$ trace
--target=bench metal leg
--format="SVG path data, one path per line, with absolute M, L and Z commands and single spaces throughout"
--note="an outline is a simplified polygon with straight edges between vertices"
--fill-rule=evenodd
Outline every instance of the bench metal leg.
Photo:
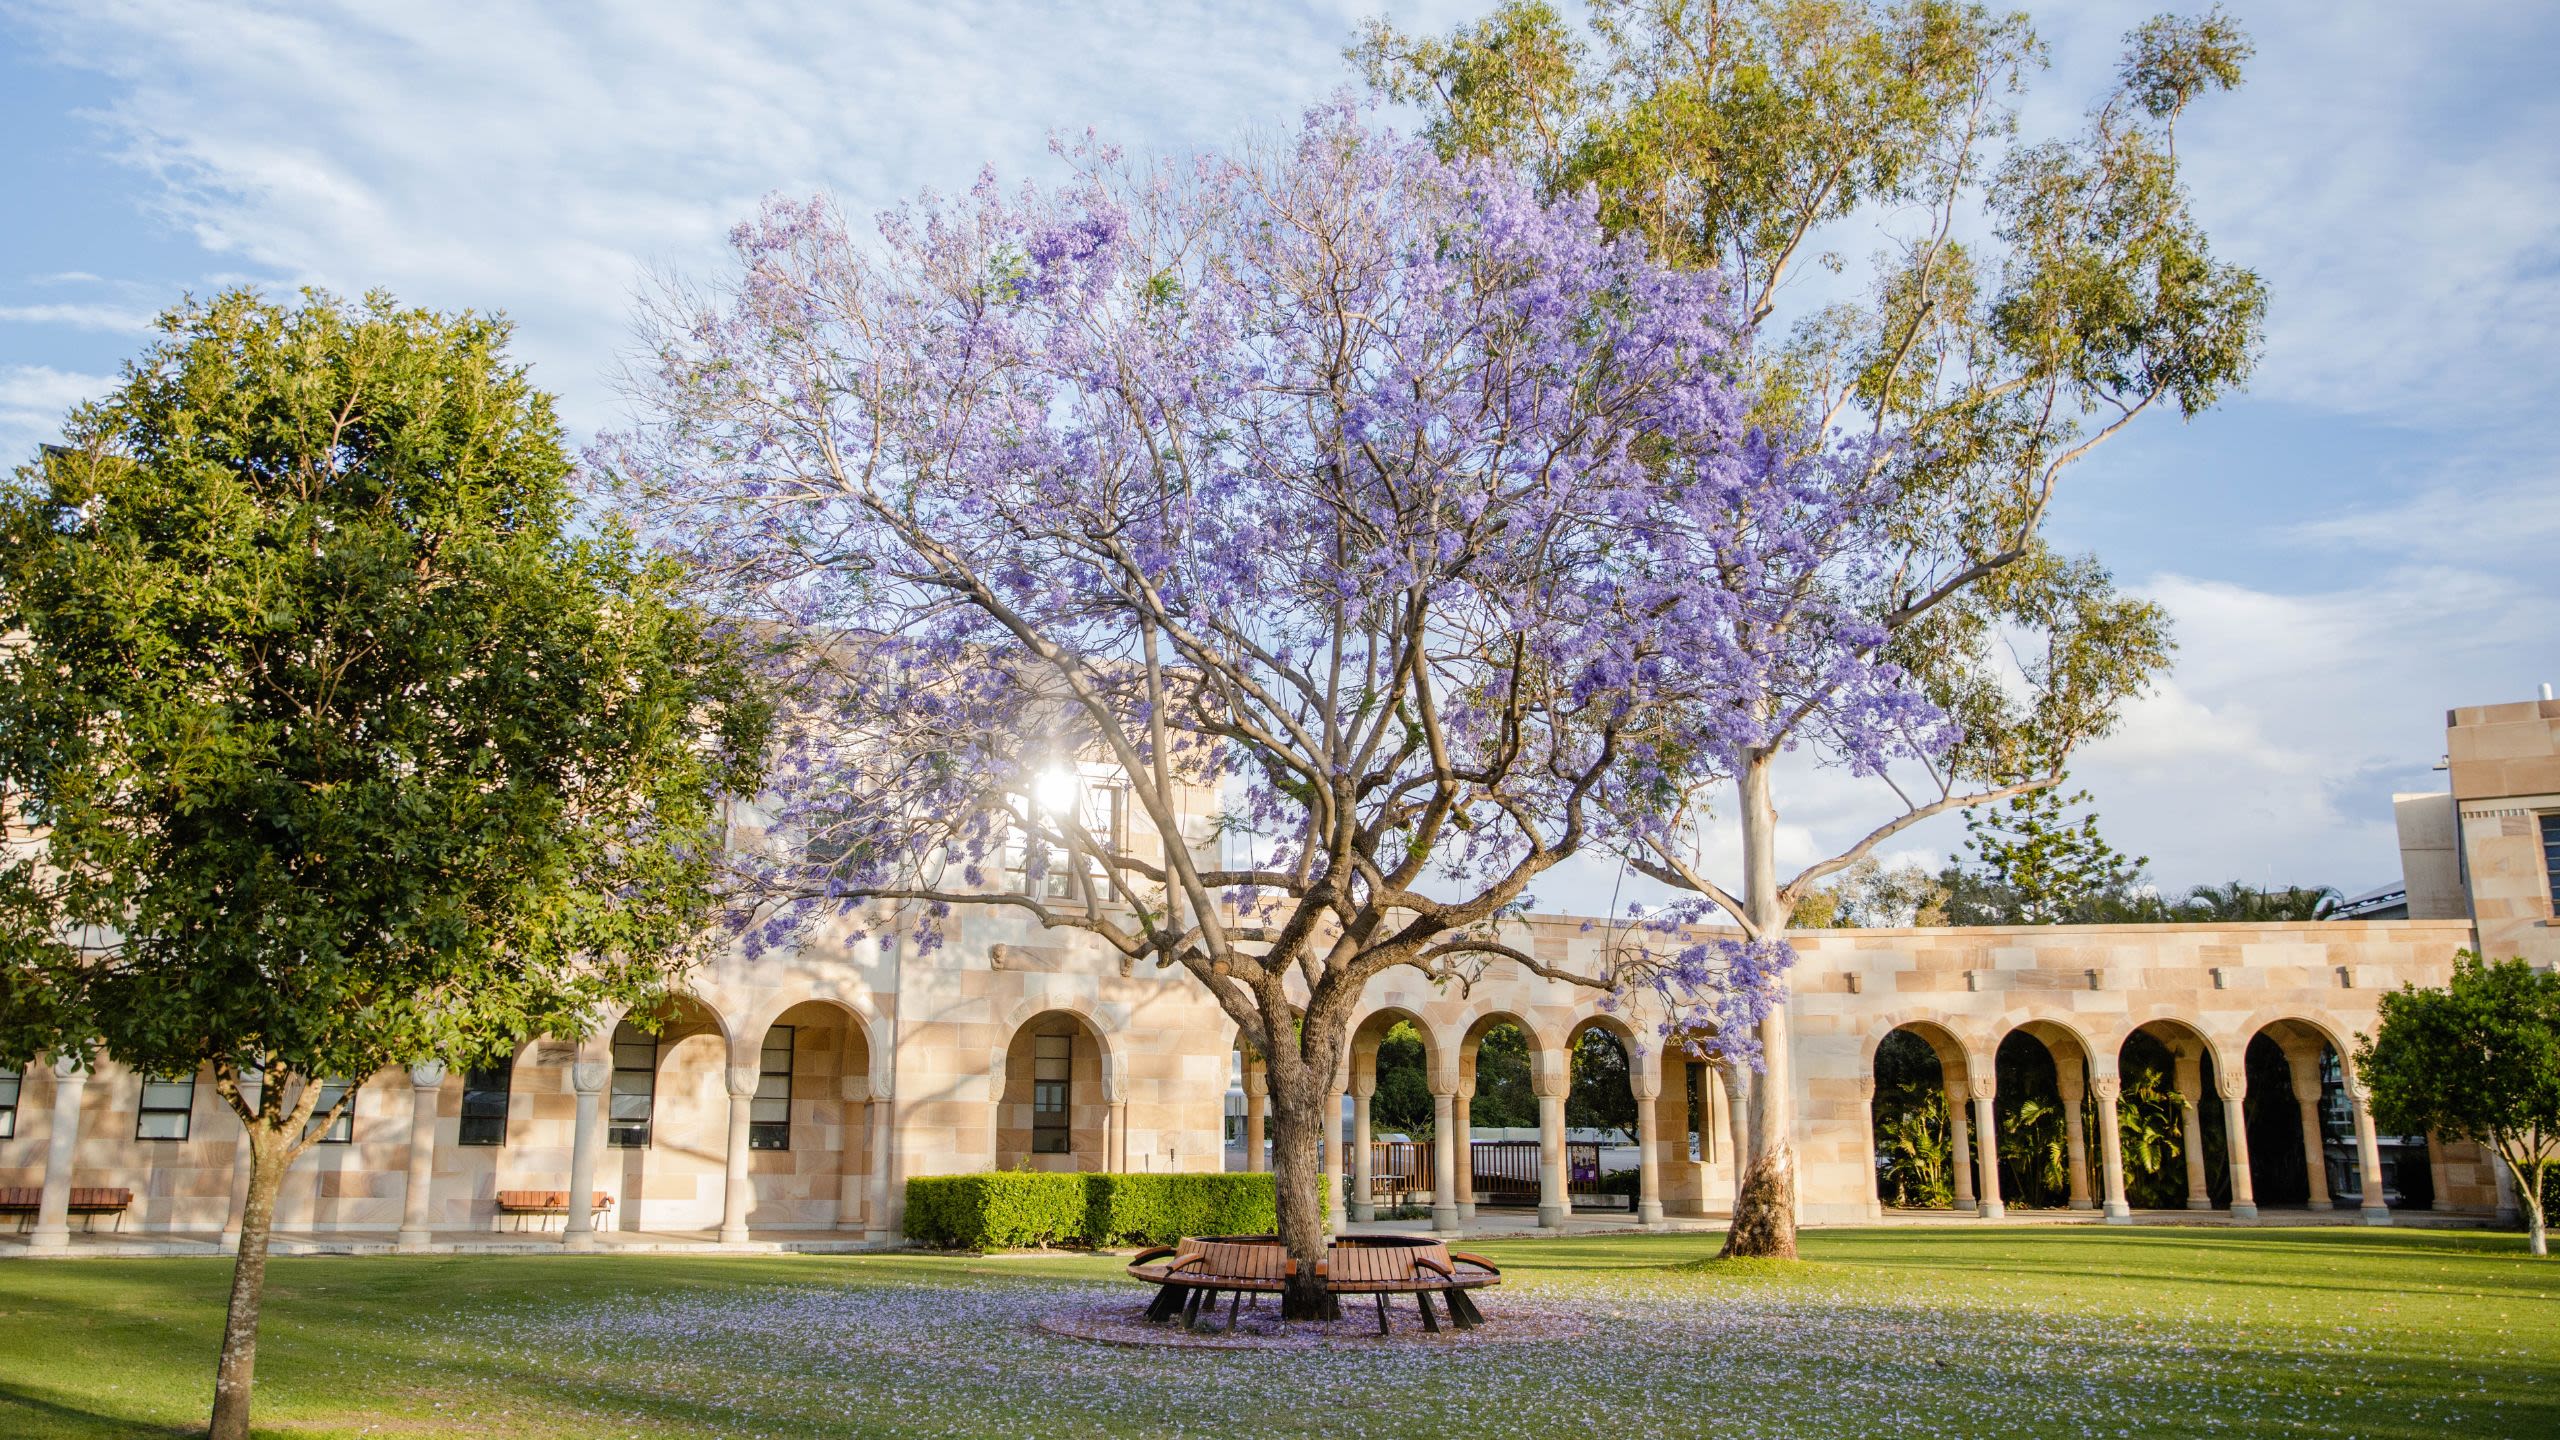
M 1382 1291 L 1375 1295 L 1376 1309 L 1379 1333 L 1383 1336 L 1390 1333 L 1390 1321 L 1386 1294 Z
M 1422 1321 L 1427 1332 L 1438 1333 L 1440 1329 L 1435 1307 L 1429 1291 L 1416 1291 L 1416 1298 Z
M 1482 1313 L 1464 1289 L 1452 1288 L 1444 1292 L 1450 1311 L 1453 1324 L 1460 1329 L 1470 1329 L 1483 1323 Z
M 1230 1334 L 1236 1330 L 1241 1307 L 1248 1292 L 1240 1290 L 1232 1293 L 1226 1329 Z
M 1169 1319 L 1181 1305 L 1185 1297 L 1185 1287 L 1165 1283 L 1148 1306 L 1145 1319 L 1157 1324 Z

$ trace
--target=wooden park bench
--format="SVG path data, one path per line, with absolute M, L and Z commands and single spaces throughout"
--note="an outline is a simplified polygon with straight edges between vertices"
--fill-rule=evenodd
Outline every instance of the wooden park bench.
M 566 1217 L 569 1206 L 569 1192 L 565 1190 L 503 1190 L 496 1193 L 495 1202 L 500 1216 L 516 1216 L 519 1230 L 524 1229 L 529 1220 L 552 1215 Z M 614 1198 L 605 1191 L 593 1193 L 593 1212 L 599 1220 L 610 1217 Z
M 1345 1237 L 1336 1239 L 1318 1268 L 1326 1286 L 1330 1319 L 1338 1316 L 1340 1295 L 1374 1295 L 1381 1335 L 1389 1332 L 1388 1298 L 1396 1294 L 1413 1294 L 1427 1331 L 1440 1330 L 1432 1296 L 1443 1297 L 1455 1329 L 1473 1328 L 1484 1318 L 1466 1291 L 1499 1283 L 1499 1269 L 1485 1258 L 1416 1237 Z M 1157 1246 L 1141 1252 L 1127 1268 L 1132 1277 L 1160 1286 L 1145 1315 L 1148 1320 L 1161 1323 L 1179 1314 L 1186 1329 L 1198 1330 L 1204 1309 L 1211 1314 L 1221 1293 L 1230 1296 L 1227 1328 L 1233 1330 L 1247 1296 L 1280 1292 L 1298 1268 L 1274 1236 L 1187 1238 L 1175 1246 Z
M 120 1187 L 75 1187 L 70 1188 L 68 1208 L 70 1214 L 85 1217 L 84 1228 L 93 1229 L 96 1216 L 113 1215 L 120 1231 L 122 1217 L 132 1202 L 132 1190 Z M 0 1187 L 0 1214 L 13 1214 L 19 1217 L 21 1230 L 28 1228 L 41 1210 L 42 1191 L 40 1187 Z

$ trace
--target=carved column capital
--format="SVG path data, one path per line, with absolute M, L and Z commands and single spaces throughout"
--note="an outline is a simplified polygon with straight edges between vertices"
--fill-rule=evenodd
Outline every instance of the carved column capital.
M 65 1085 L 82 1085 L 89 1077 L 89 1069 L 77 1056 L 59 1056 L 54 1060 L 52 1068 L 57 1083 Z
M 1996 1077 L 1988 1076 L 1977 1076 L 1970 1079 L 1968 1083 L 1969 1094 L 1975 1101 L 1994 1100 L 1997 1092 Z
M 2226 1101 L 2239 1101 L 2244 1099 L 2246 1094 L 2246 1083 L 2244 1075 L 2218 1075 L 2216 1079 L 2216 1089 L 2219 1097 Z
M 571 1068 L 571 1081 L 575 1093 L 591 1094 L 603 1091 L 609 1082 L 612 1068 L 608 1062 L 600 1059 L 584 1059 L 574 1062 Z
M 732 1065 L 725 1068 L 725 1081 L 728 1095 L 734 1099 L 752 1098 L 759 1086 L 761 1076 L 757 1067 Z
M 440 1060 L 429 1060 L 409 1067 L 408 1072 L 413 1089 L 431 1090 L 440 1088 L 447 1077 L 448 1069 L 446 1063 Z
M 2122 1081 L 2117 1075 L 2099 1076 L 2092 1083 L 2091 1088 L 2096 1097 L 2103 1102 L 2112 1103 L 2120 1099 L 2122 1091 Z

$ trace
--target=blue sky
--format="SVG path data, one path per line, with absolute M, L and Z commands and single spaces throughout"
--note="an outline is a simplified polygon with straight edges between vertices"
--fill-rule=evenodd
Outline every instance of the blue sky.
M 1485 7 L 1435 0 L 1226 5 L 1160 0 L 995 4 L 235 7 L 167 0 L 0 3 L 0 194 L 0 455 L 16 461 L 141 343 L 148 315 L 182 295 L 237 283 L 389 289 L 416 304 L 505 310 L 520 323 L 518 349 L 581 432 L 612 421 L 629 304 L 652 272 L 705 273 L 721 263 L 720 235 L 765 192 L 828 190 L 857 210 L 968 183 L 982 164 L 1012 175 L 1043 168 L 1048 133 L 1092 127 L 1132 147 L 1189 148 L 1279 126 L 1349 77 L 1338 52 L 1365 13 L 1441 30 Z M 2396 877 L 2388 795 L 2435 788 L 2446 707 L 2528 697 L 2560 673 L 2560 476 L 2554 469 L 2560 338 L 2560 6 L 2237 3 L 2259 49 L 2245 90 L 2210 101 L 2180 132 L 2197 204 L 2224 255 L 2262 270 L 2273 300 L 2268 358 L 2249 392 L 2195 422 L 2142 425 L 2074 473 L 2054 521 L 2060 543 L 2099 551 L 2125 582 L 2169 605 L 2183 645 L 2176 671 L 2077 767 L 2115 839 L 2173 886 L 2226 878 L 2364 886 Z M 2066 129 L 2103 88 L 2121 35 L 2154 4 L 2037 6 L 2053 54 L 2024 111 L 2030 133 Z M 1873 790 L 1815 773 L 1781 797 L 1797 857 L 1845 842 L 1880 817 Z M 1546 896 L 1577 907 L 1606 900 L 1613 876 L 1587 867 Z M 1896 848 L 1942 856 L 1961 836 L 1945 822 Z M 1833 237 L 1852 257 L 1872 251 L 1877 220 Z

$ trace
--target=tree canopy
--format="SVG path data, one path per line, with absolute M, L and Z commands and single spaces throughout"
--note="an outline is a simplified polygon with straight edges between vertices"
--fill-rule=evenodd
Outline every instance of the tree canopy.
M 2520 958 L 2493 963 L 2467 951 L 2457 958 L 2450 982 L 2441 989 L 2406 986 L 2381 998 L 2379 1031 L 2358 1045 L 2356 1064 L 2359 1080 L 2370 1087 L 2375 1121 L 2389 1131 L 2480 1142 L 2508 1167 L 2528 1220 L 2531 1253 L 2546 1255 L 2545 1182 L 2555 1161 L 2560 1161 L 2560 973 L 2536 969 Z
M 581 1034 L 598 1006 L 656 993 L 703 941 L 726 795 L 753 791 L 766 715 L 731 644 L 673 601 L 673 576 L 614 530 L 573 535 L 571 468 L 550 403 L 504 355 L 505 322 L 308 295 L 294 308 L 235 291 L 173 312 L 112 394 L 73 413 L 65 438 L 0 490 L 0 800 L 11 838 L 0 868 L 0 1056 L 113 1056 L 144 1073 L 192 1075 L 204 1065 L 252 1138 L 251 1204 L 217 1398 L 215 1433 L 244 1435 L 256 1296 L 275 1181 L 333 1115 L 313 1115 L 327 1077 L 361 1083 L 391 1064 L 486 1061 L 537 1033 Z
M 1398 965 L 1450 977 L 1497 959 L 1591 986 L 1649 985 L 1683 1011 L 1718 1007 L 1744 1036 L 1769 1001 L 1765 954 L 1630 945 L 1579 971 L 1502 942 L 1495 922 L 1530 903 L 1536 879 L 1607 832 L 1649 825 L 1664 775 L 1716 762 L 1777 673 L 1765 655 L 1721 639 L 1790 606 L 1824 645 L 1823 604 L 1794 588 L 1798 555 L 1826 558 L 1871 526 L 1881 484 L 1863 452 L 1770 435 L 1723 355 L 1733 336 L 1722 283 L 1605 235 L 1591 199 L 1550 202 L 1500 167 L 1446 160 L 1328 105 L 1286 143 L 1234 156 L 1135 164 L 1098 145 L 1069 150 L 1066 182 L 928 202 L 890 216 L 869 245 L 826 205 L 775 204 L 738 232 L 739 273 L 715 288 L 672 292 L 654 313 L 646 424 L 601 451 L 653 532 L 693 567 L 714 606 L 801 637 L 776 670 L 788 693 L 770 842 L 750 860 L 768 942 L 864 901 L 898 901 L 930 927 L 954 905 L 999 906 L 1092 938 L 1136 963 L 1180 967 L 1212 994 L 1269 1066 L 1286 1229 L 1312 1266 L 1315 1113 L 1367 981 Z M 1896 667 L 1837 651 L 1832 661 L 1877 717 L 1864 733 L 1882 750 L 1929 721 Z M 1191 818 L 1204 791 L 1218 795 L 1222 834 Z

